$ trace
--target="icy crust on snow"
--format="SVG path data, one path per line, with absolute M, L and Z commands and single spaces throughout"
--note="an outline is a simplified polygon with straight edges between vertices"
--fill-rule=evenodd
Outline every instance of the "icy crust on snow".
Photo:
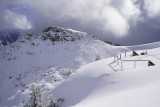
M 50 30 L 41 34 L 37 35 L 26 33 L 19 37 L 17 41 L 11 44 L 1 47 L 0 48 L 0 74 L 1 72 L 0 79 L 0 106 L 23 106 L 22 102 L 26 101 L 28 97 L 30 89 L 30 84 L 35 81 L 43 87 L 44 91 L 48 92 L 50 89 L 54 89 L 57 85 L 61 83 L 71 76 L 77 74 L 77 69 L 87 64 L 96 60 L 98 55 L 101 59 L 113 56 L 115 53 L 120 52 L 127 50 L 127 48 L 123 47 L 117 47 L 111 46 L 97 39 L 92 36 L 82 32 L 70 30 L 61 29 L 60 31 L 54 30 Z M 60 28 L 55 27 L 58 29 Z

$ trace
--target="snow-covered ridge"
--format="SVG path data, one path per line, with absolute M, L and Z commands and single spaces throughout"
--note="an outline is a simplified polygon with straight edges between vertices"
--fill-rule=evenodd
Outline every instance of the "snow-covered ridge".
M 129 46 L 125 46 L 128 47 L 130 49 L 134 50 L 138 50 L 151 49 L 160 47 L 160 42 L 153 42 L 155 43 L 151 43 L 139 45 Z
M 1 47 L 0 48 L 0 106 L 4 107 L 5 106 L 18 106 L 22 107 L 27 103 L 29 96 L 31 84 L 34 82 L 41 86 L 42 89 L 45 93 L 44 98 L 53 94 L 56 104 L 59 98 L 65 102 L 59 104 L 59 107 L 68 107 L 72 106 L 81 107 L 107 107 L 105 106 L 112 107 L 160 107 L 159 101 L 160 97 L 159 92 L 160 80 L 159 76 L 160 74 L 159 70 L 160 58 L 160 43 L 147 44 L 145 45 L 128 47 L 122 46 L 112 46 L 92 36 L 82 32 L 58 27 L 48 27 L 41 34 L 35 35 L 30 33 L 26 33 L 19 37 L 17 41 L 11 44 Z M 156 65 L 152 67 L 148 67 L 146 63 L 138 62 L 136 67 L 133 67 L 134 63 L 123 62 L 123 68 L 120 63 L 114 62 L 114 55 L 118 53 L 122 53 L 127 51 L 127 57 L 122 56 L 123 58 L 131 60 L 131 59 L 136 60 L 152 60 Z M 140 55 L 138 56 L 132 57 L 131 49 L 140 49 L 139 51 L 135 51 Z M 142 55 L 140 53 L 147 51 L 148 54 Z
M 90 37 L 88 36 L 93 37 L 92 35 L 88 35 L 87 33 L 82 32 L 70 29 L 66 29 L 59 27 L 49 27 L 43 30 L 44 33 L 41 35 L 43 35 L 42 38 L 43 40 L 50 39 L 52 42 L 57 41 L 72 41 L 79 40 L 85 37 Z
M 117 47 L 109 45 L 104 42 L 99 40 L 91 35 L 89 35 L 86 33 L 78 31 L 67 29 L 56 27 L 47 28 L 41 33 L 37 35 L 29 33 L 26 33 L 20 36 L 14 43 L 1 47 L 0 48 L 0 90 L 1 88 L 0 95 L 0 106 L 22 106 L 22 101 L 28 98 L 29 88 L 30 84 L 36 81 L 42 86 L 45 91 L 56 88 L 58 84 L 64 81 L 71 76 L 77 74 L 77 69 L 89 63 L 103 58 L 107 58 L 112 56 L 120 51 L 124 51 L 129 49 L 122 47 Z M 10 90 L 10 93 L 6 92 Z
M 52 27 L 48 27 L 43 30 L 43 32 L 53 31 L 56 32 L 66 33 L 67 32 L 73 34 L 71 33 L 82 34 L 87 34 L 87 33 L 75 30 L 71 29 L 67 29 L 60 27 L 54 26 L 50 26 Z

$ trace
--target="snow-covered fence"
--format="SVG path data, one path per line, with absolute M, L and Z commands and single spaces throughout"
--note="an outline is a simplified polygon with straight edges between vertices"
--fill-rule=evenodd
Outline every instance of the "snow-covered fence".
M 118 61 L 121 60 L 122 58 L 122 54 L 124 53 L 117 53 L 119 54 L 115 54 L 114 57 L 114 62 L 116 62 L 117 61 L 119 63 Z M 127 55 L 127 52 L 126 51 L 124 52 L 125 56 L 124 57 L 128 56 Z
M 122 54 L 124 54 L 124 58 L 125 57 L 127 56 L 127 52 L 125 51 L 124 53 L 119 53 L 114 55 L 114 62 L 117 62 L 117 65 L 119 65 L 119 60 L 121 63 L 121 68 L 123 68 L 123 62 L 134 62 L 134 68 L 136 68 L 136 63 L 139 62 L 148 62 L 148 66 L 155 66 L 155 65 L 152 61 L 148 60 L 122 60 Z M 135 51 L 132 52 L 135 53 Z M 137 54 L 137 53 L 136 52 L 136 54 Z M 134 55 L 133 54 L 133 56 L 134 56 Z
M 148 66 L 154 66 L 155 64 L 149 60 L 121 60 L 121 68 L 123 68 L 123 62 L 134 62 L 134 68 L 136 68 L 136 62 L 148 62 Z

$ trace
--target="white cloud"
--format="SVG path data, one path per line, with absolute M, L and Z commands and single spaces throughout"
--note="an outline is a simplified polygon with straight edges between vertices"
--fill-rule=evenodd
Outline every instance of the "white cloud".
M 135 5 L 133 0 L 123 0 L 124 2 L 121 7 L 120 9 L 120 13 L 128 20 L 134 22 L 135 24 L 139 21 L 143 20 L 143 18 L 141 16 L 141 12 L 138 6 L 139 5 Z
M 152 18 L 160 16 L 160 0 L 144 0 L 144 5 L 145 3 L 144 9 L 145 9 L 147 14 L 149 18 Z
M 35 0 L 31 2 L 30 0 L 25 0 L 21 1 L 17 0 L 15 2 L 17 5 L 24 4 L 28 5 L 30 8 L 38 14 L 40 19 L 37 20 L 41 21 L 33 24 L 38 24 L 37 27 L 38 27 L 39 23 L 43 24 L 44 22 L 55 25 L 54 24 L 55 20 L 57 22 L 67 22 L 72 22 L 72 18 L 80 24 L 76 26 L 97 26 L 97 28 L 101 28 L 103 31 L 116 37 L 123 37 L 127 35 L 132 25 L 136 25 L 136 23 L 142 19 L 141 16 L 141 12 L 138 6 L 136 6 L 134 2 L 136 0 Z M 23 28 L 30 28 L 31 26 L 30 24 L 24 16 L 20 18 L 16 19 L 17 21 L 16 20 L 17 23 L 14 23 L 15 26 Z M 96 25 L 92 25 L 94 21 L 98 24 Z M 19 24 L 19 23 L 24 22 L 23 25 Z M 71 25 L 73 24 L 71 23 L 67 23 Z
M 99 17 L 102 17 L 104 22 L 102 22 L 104 27 L 104 31 L 105 30 L 112 33 L 113 34 L 117 37 L 121 37 L 125 36 L 128 32 L 129 28 L 129 24 L 127 20 L 114 8 L 110 7 L 105 7 L 107 8 L 104 8 L 102 15 Z
M 27 29 L 31 29 L 32 27 L 30 23 L 28 21 L 25 15 L 21 15 L 13 12 L 9 10 L 6 10 L 5 12 L 5 16 L 4 17 L 7 24 L 8 22 L 8 27 L 13 28 L 22 29 L 26 30 Z
M 89 25 L 94 21 L 100 24 L 106 32 L 108 32 L 116 36 L 117 37 L 121 37 L 126 36 L 129 31 L 130 26 L 134 23 L 135 25 L 141 18 L 141 13 L 138 7 L 138 6 L 135 5 L 132 0 L 66 0 L 34 0 L 32 3 L 28 2 L 38 13 L 43 15 L 43 17 L 49 20 L 55 19 L 64 20 L 76 19 L 83 25 Z M 43 9 L 42 7 L 43 5 Z
M 128 41 L 129 44 L 133 39 L 136 40 L 131 43 L 141 41 L 139 38 L 143 38 L 142 42 L 143 41 L 148 40 L 146 41 L 157 40 L 159 34 L 160 24 L 160 0 L 0 0 L 0 15 L 1 13 L 0 22 L 1 24 L 0 29 L 4 29 L 9 27 L 9 26 L 23 29 L 27 28 L 28 29 L 32 27 L 33 31 L 39 32 L 46 27 L 52 25 L 75 29 L 90 33 L 98 36 L 99 38 L 108 40 L 111 39 L 118 42 L 122 40 L 126 42 L 127 38 L 132 40 Z M 36 14 L 36 18 L 34 19 L 30 17 L 30 13 L 26 11 L 15 13 L 11 12 L 10 18 L 5 18 L 2 16 L 9 17 L 9 13 L 4 12 L 10 5 L 15 6 L 27 6 L 28 9 L 32 11 Z M 32 21 L 30 22 L 26 19 L 28 18 Z M 152 37 L 157 34 L 156 38 Z M 115 39 L 116 36 L 119 39 Z M 15 10 L 12 11 L 16 12 Z

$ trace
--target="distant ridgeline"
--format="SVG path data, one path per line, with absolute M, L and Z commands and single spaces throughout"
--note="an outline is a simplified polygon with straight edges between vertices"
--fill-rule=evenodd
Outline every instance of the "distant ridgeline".
M 74 30 L 61 28 L 61 27 L 50 26 L 50 27 L 45 28 L 43 31 L 42 40 L 46 40 L 48 39 L 52 41 L 52 42 L 59 41 L 73 41 L 78 40 L 83 38 L 87 35 L 89 34 L 82 32 Z M 18 39 L 18 37 L 23 33 L 18 32 L 20 31 L 14 30 L 3 30 L 5 31 L 0 31 L 0 46 L 2 45 L 6 45 L 10 43 L 12 43 Z M 106 43 L 110 45 L 116 46 L 120 46 L 119 44 L 113 43 L 109 41 L 103 41 Z M 29 33 L 25 33 L 22 35 L 26 35 L 31 36 L 34 34 Z M 92 36 L 94 39 L 94 36 L 93 35 L 89 35 Z M 53 32 L 55 33 L 53 36 Z M 38 36 L 37 34 L 36 36 Z
M 115 46 L 121 46 L 119 44 L 113 43 L 109 41 L 104 41 L 105 43 Z
M 6 45 L 10 43 L 12 43 L 17 40 L 17 39 L 20 35 L 20 32 L 16 30 L 3 30 L 5 31 L 0 31 L 0 45 Z

